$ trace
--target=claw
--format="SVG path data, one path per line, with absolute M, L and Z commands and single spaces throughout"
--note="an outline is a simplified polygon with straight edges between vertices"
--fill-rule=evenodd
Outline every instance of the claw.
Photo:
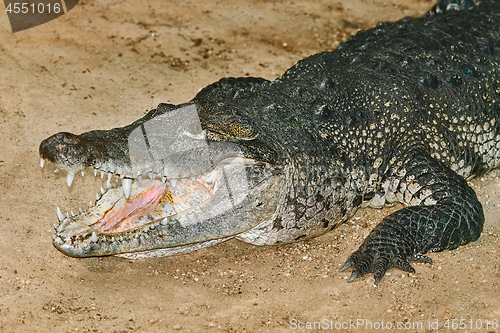
M 347 282 L 351 282 L 355 280 L 358 276 L 358 275 L 357 271 L 353 271 L 351 275 L 348 279 Z
M 353 262 L 351 259 L 348 259 L 343 265 L 340 269 L 340 271 L 343 271 L 347 269 L 352 266 Z

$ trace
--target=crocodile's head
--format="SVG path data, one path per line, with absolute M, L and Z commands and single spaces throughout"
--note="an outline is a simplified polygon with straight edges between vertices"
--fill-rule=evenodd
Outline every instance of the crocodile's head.
M 284 191 L 284 171 L 274 150 L 259 140 L 259 132 L 247 118 L 230 107 L 224 107 L 210 100 L 200 98 L 190 103 L 177 106 L 162 104 L 143 118 L 126 127 L 100 131 L 93 131 L 77 135 L 66 133 L 55 134 L 42 142 L 39 149 L 42 167 L 45 161 L 51 161 L 56 168 L 66 170 L 68 185 L 72 183 L 75 174 L 87 168 L 94 168 L 94 175 L 108 175 L 107 190 L 102 189 L 95 202 L 90 204 L 89 209 L 78 214 L 64 215 L 57 209 L 59 223 L 53 236 L 53 245 L 67 255 L 78 257 L 116 255 L 131 257 L 150 257 L 190 251 L 237 236 L 273 219 Z M 122 181 L 113 187 L 109 180 L 113 176 Z

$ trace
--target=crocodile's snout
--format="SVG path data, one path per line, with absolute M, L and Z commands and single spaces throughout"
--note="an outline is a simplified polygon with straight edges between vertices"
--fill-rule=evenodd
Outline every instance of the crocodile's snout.
M 86 167 L 92 158 L 92 154 L 81 138 L 77 135 L 66 132 L 61 132 L 50 137 L 42 141 L 39 148 L 39 153 L 42 159 L 42 161 L 47 160 L 55 164 L 56 167 L 60 169 L 64 169 L 73 174 Z

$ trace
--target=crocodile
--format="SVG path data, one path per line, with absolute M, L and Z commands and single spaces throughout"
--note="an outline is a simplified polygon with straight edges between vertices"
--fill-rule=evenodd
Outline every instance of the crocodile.
M 76 174 L 92 166 L 95 175 L 108 176 L 107 184 L 87 210 L 64 215 L 57 207 L 58 224 L 54 224 L 53 245 L 66 255 L 77 257 L 116 255 L 127 258 L 151 258 L 190 252 L 235 238 L 255 245 L 276 245 L 310 239 L 332 230 L 350 218 L 362 206 L 381 207 L 402 204 L 402 208 L 383 218 L 340 269 L 353 268 L 348 282 L 373 272 L 375 287 L 389 268 L 415 273 L 412 262 L 432 263 L 426 253 L 453 249 L 478 239 L 482 231 L 484 220 L 482 205 L 467 181 L 500 166 L 500 54 L 500 4 L 493 1 L 442 1 L 421 17 L 379 24 L 374 28 L 359 32 L 330 52 L 322 52 L 301 60 L 273 82 L 262 78 L 224 78 L 202 89 L 191 101 L 177 105 L 163 103 L 129 126 L 107 130 L 96 130 L 77 135 L 61 131 L 40 143 L 41 166 L 48 160 L 58 169 L 66 170 L 68 186 Z M 113 176 L 118 180 L 115 186 L 110 181 Z

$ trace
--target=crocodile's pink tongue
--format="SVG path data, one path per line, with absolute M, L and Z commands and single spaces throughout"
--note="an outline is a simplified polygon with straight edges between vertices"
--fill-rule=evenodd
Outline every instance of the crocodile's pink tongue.
M 132 195 L 127 199 L 124 196 L 105 212 L 103 217 L 93 225 L 94 228 L 103 232 L 117 232 L 133 228 L 141 224 L 140 222 L 141 218 L 151 212 L 157 206 L 161 199 L 168 195 L 170 193 L 165 183 L 158 181 L 143 181 L 140 185 L 145 185 L 149 184 L 150 188 L 135 188 Z
M 214 194 L 216 173 L 213 172 L 207 176 L 176 182 L 176 186 L 168 187 L 167 184 L 157 179 L 151 180 L 144 180 L 132 183 L 131 194 L 128 199 L 123 196 L 123 191 L 119 188 L 108 190 L 113 193 L 106 193 L 103 199 L 107 196 L 119 195 L 119 197 L 109 208 L 102 212 L 103 216 L 91 226 L 100 232 L 107 233 L 117 232 L 131 229 L 148 223 L 154 220 L 159 219 L 185 211 L 194 207 L 209 199 Z

